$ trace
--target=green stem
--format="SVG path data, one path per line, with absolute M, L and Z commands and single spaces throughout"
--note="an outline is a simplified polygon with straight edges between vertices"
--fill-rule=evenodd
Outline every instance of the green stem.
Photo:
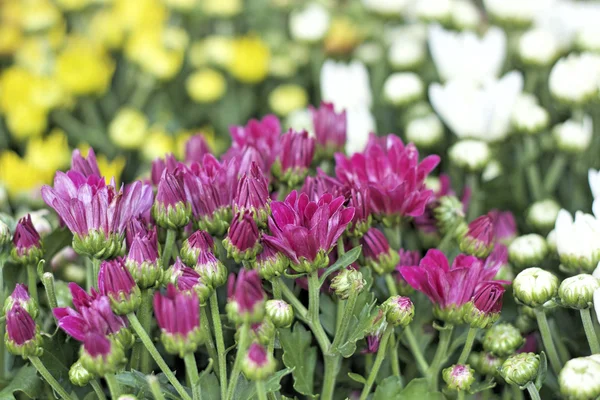
M 145 289 L 140 292 L 142 298 L 140 307 L 137 312 L 137 316 L 145 332 L 150 333 L 152 321 L 152 289 Z M 137 342 L 134 347 L 132 352 L 131 367 L 133 369 L 140 370 L 142 373 L 147 374 L 151 372 L 151 364 L 150 355 L 142 342 Z
M 195 358 L 194 353 L 189 352 L 184 355 L 184 360 L 186 368 L 186 373 L 187 373 L 192 386 L 193 400 L 201 400 L 201 388 L 199 384 L 199 378 L 198 369 Z
M 225 399 L 227 392 L 227 371 L 225 349 L 224 341 L 217 295 L 216 290 L 214 290 L 209 300 L 211 309 L 211 313 L 217 349 L 219 372 L 219 377 L 221 393 L 221 398 Z
M 276 299 L 282 299 L 282 293 L 281 288 L 279 282 L 280 284 L 279 278 L 275 278 L 271 283 L 272 283 L 272 288 L 273 298 Z
M 276 277 L 273 282 L 279 287 L 282 292 L 283 297 L 293 306 L 296 315 L 299 319 L 308 324 L 308 311 L 305 306 L 301 303 L 293 292 L 282 282 L 281 278 Z
M 240 330 L 239 340 L 237 350 L 236 356 L 230 378 L 226 398 L 228 400 L 234 400 L 235 390 L 241 370 L 242 361 L 246 354 L 247 348 L 249 344 L 249 331 L 250 327 L 248 323 L 243 323 Z
M 329 352 L 330 344 L 329 340 L 321 324 L 319 317 L 320 286 L 319 282 L 318 271 L 314 271 L 309 274 L 308 280 L 309 288 L 309 309 L 308 313 L 309 325 L 320 347 L 323 354 L 327 354 Z
M 567 157 L 564 153 L 558 152 L 554 157 L 549 169 L 545 177 L 543 186 L 546 193 L 553 194 L 554 191 L 561 177 L 566 166 L 568 161 Z
M 98 278 L 100 267 L 101 260 L 94 258 L 92 258 L 92 270 L 93 286 L 98 289 Z
M 138 336 L 141 340 L 148 351 L 172 385 L 183 399 L 191 400 L 191 398 L 177 379 L 160 354 L 154 345 L 152 341 L 140 323 L 140 322 L 134 313 L 128 313 L 127 317 L 131 325 Z
M 423 376 L 427 376 L 429 366 L 417 342 L 411 327 L 409 324 L 404 330 L 404 336 L 406 337 L 410 350 L 414 357 L 417 364 L 417 368 Z
M 28 286 L 29 292 L 32 299 L 37 303 L 39 303 L 38 299 L 37 280 L 37 274 L 36 267 L 37 265 L 32 264 L 28 264 L 27 266 Z
M 386 284 L 389 292 L 390 296 L 397 296 L 398 294 L 397 288 L 396 286 L 396 282 L 394 278 L 391 274 L 386 274 L 385 277 Z
M 535 308 L 534 310 L 538 324 L 543 343 L 547 353 L 552 367 L 554 371 L 557 375 L 561 371 L 562 367 L 557 351 L 552 338 L 551 333 L 545 313 L 543 309 L 539 308 Z
M 534 383 L 530 381 L 526 386 L 531 398 L 531 400 L 541 400 L 540 394 L 539 393 Z
M 99 383 L 96 379 L 92 379 L 90 382 L 91 385 L 98 398 L 98 400 L 106 400 L 106 397 L 102 388 Z
M 518 400 L 522 400 L 524 396 L 523 397 L 523 393 L 517 385 L 510 385 L 512 390 L 513 395 L 513 399 Z
M 469 206 L 468 212 L 468 216 L 467 221 L 471 221 L 477 217 L 480 213 L 480 193 L 478 193 L 479 189 L 479 175 L 474 173 L 469 173 L 466 178 L 467 185 L 471 190 L 471 202 Z
M 524 137 L 525 153 L 527 160 L 526 172 L 529 186 L 533 200 L 538 201 L 542 199 L 544 195 L 542 182 L 539 169 L 536 160 L 533 159 L 536 151 L 537 146 L 534 138 L 528 135 Z
M 469 356 L 476 337 L 478 330 L 478 328 L 471 327 L 468 332 L 467 338 L 464 346 L 459 358 L 458 363 L 459 364 L 466 364 Z
M 157 377 L 153 375 L 149 375 L 146 379 L 147 381 L 153 396 L 155 400 L 165 400 L 165 397 L 162 392 L 160 384 Z
M 42 277 L 42 282 L 45 288 L 46 293 L 48 300 L 49 306 L 50 304 L 51 309 L 57 308 L 58 306 L 55 289 L 54 278 L 53 274 L 49 272 L 45 272 Z
M 331 346 L 331 351 L 335 352 L 337 348 L 345 339 L 346 334 L 352 317 L 354 312 L 355 305 L 358 299 L 359 291 L 353 290 L 346 301 L 342 301 L 342 303 L 346 303 L 343 308 L 343 312 L 339 328 L 339 330 L 336 330 L 335 336 L 333 342 Z
M 597 338 L 592 319 L 590 309 L 586 308 L 580 310 L 581 317 L 586 335 L 592 354 L 600 354 L 600 345 Z
M 256 387 L 258 400 L 267 400 L 267 395 L 264 383 L 265 382 L 261 380 L 257 380 L 256 383 Z
M 114 374 L 105 374 L 104 378 L 107 384 L 111 398 L 112 399 L 118 399 L 120 394 L 120 390 L 119 385 Z
M 163 269 L 167 269 L 169 265 L 171 257 L 172 249 L 175 242 L 176 235 L 176 231 L 168 228 L 165 243 L 164 248 L 163 246 L 162 263 Z
M 324 357 L 324 370 L 323 385 L 321 395 L 322 400 L 332 400 L 334 395 L 336 379 L 338 374 L 341 360 L 340 356 L 325 354 Z
M 213 341 L 210 327 L 210 323 L 208 309 L 208 305 L 203 305 L 200 315 L 200 322 L 202 331 L 205 338 L 205 345 L 209 354 L 209 357 L 214 361 L 218 360 L 217 350 Z M 216 373 L 218 373 L 220 366 L 216 366 Z
M 457 394 L 457 400 L 464 400 L 465 398 L 465 391 L 463 390 L 459 390 Z
M 451 339 L 453 330 L 453 325 L 447 325 L 444 329 L 440 331 L 440 334 L 438 346 L 427 375 L 430 382 L 432 390 L 437 390 L 438 386 L 439 374 L 442 367 L 443 362 L 446 360 L 447 354 Z
M 366 400 L 378 374 L 380 368 L 384 359 L 389 339 L 393 331 L 393 326 L 388 326 L 388 327 L 383 335 L 373 366 L 369 374 L 367 381 L 364 386 L 360 396 L 360 400 Z
M 399 361 L 397 353 L 397 346 L 395 336 L 393 332 L 389 342 L 388 349 L 391 365 L 393 375 L 401 378 L 401 375 Z
M 31 356 L 33 357 L 29 357 L 29 360 L 37 370 L 43 378 L 63 400 L 70 400 L 71 397 L 66 391 L 58 382 L 47 369 L 39 358 L 35 356 Z
M 93 98 L 86 97 L 80 98 L 82 110 L 83 115 L 87 124 L 93 126 L 94 126 L 98 129 L 103 130 L 104 128 L 104 123 L 101 116 L 98 111 L 97 106 Z

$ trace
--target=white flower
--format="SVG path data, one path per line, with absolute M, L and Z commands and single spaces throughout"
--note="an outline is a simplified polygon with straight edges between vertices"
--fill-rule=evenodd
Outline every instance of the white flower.
M 586 32 L 593 32 L 598 25 L 598 21 L 600 18 L 600 4 L 592 2 L 576 2 L 568 0 L 547 0 L 547 5 L 541 9 L 536 15 L 535 22 L 535 27 L 541 27 L 553 33 L 561 48 L 565 50 L 569 48 L 573 43 L 574 39 L 580 40 L 580 36 Z M 598 38 L 591 38 L 592 41 L 598 41 Z M 584 45 L 583 49 L 588 49 Z
M 423 84 L 420 78 L 417 74 L 410 72 L 405 72 L 403 73 L 395 73 L 389 76 L 384 83 L 383 90 L 384 97 L 391 103 L 398 106 L 403 106 L 413 102 L 419 99 L 423 96 L 424 89 Z
M 330 22 L 330 17 L 328 11 L 321 5 L 317 3 L 310 3 L 302 9 L 291 13 L 290 16 L 290 33 L 293 38 L 299 41 L 312 42 L 316 42 L 322 39 L 328 31 Z
M 354 108 L 367 107 L 371 107 L 372 98 L 368 72 L 365 66 L 358 61 L 353 61 L 348 64 L 327 60 L 322 67 L 320 76 L 321 84 L 321 93 L 323 101 L 332 102 L 337 110 L 341 110 L 345 109 L 350 110 Z
M 488 142 L 503 140 L 508 134 L 512 110 L 515 102 L 522 90 L 523 84 L 523 76 L 518 72 L 514 71 L 508 73 L 501 79 L 497 81 L 490 81 L 481 86 L 471 80 L 453 80 L 442 86 L 436 83 L 432 84 L 429 89 L 429 95 L 431 103 L 434 109 L 447 126 L 460 138 L 474 138 Z
M 452 5 L 450 0 L 419 0 L 415 2 L 415 7 L 414 11 L 417 17 L 425 21 L 439 21 L 448 20 L 450 16 Z
M 559 60 L 552 69 L 549 78 L 549 88 L 553 96 L 560 100 L 568 103 L 581 104 L 588 101 L 598 94 L 598 85 L 600 81 L 600 56 L 589 53 L 572 54 Z
M 398 70 L 407 70 L 416 67 L 424 61 L 426 54 L 426 49 L 424 43 L 407 38 L 394 40 L 389 49 L 388 56 L 389 61 L 393 69 Z
M 595 199 L 600 199 L 600 170 L 589 169 L 588 172 L 588 180 L 591 191 L 594 198 Z
M 368 107 L 364 106 L 347 110 L 347 140 L 345 149 L 347 154 L 353 154 L 364 150 L 368 141 L 369 134 L 376 131 L 375 120 Z
M 560 205 L 555 201 L 551 199 L 546 199 L 544 200 L 538 201 L 532 204 L 527 212 L 526 219 L 529 224 L 535 228 L 544 231 L 550 230 L 554 227 L 556 219 L 560 210 Z
M 577 211 L 574 220 L 568 211 L 561 209 L 558 214 L 555 226 L 557 251 L 561 262 L 566 269 L 575 271 L 580 270 L 591 272 L 597 265 L 600 260 L 600 221 L 592 215 Z
M 536 66 L 544 66 L 549 65 L 555 60 L 559 53 L 559 45 L 554 35 L 550 31 L 538 28 L 536 29 L 532 29 L 524 33 L 519 40 L 519 56 L 524 63 Z
M 585 115 L 582 122 L 578 122 L 573 120 L 568 120 L 555 126 L 553 130 L 553 134 L 559 149 L 566 152 L 578 153 L 584 151 L 589 147 L 593 133 L 593 123 L 591 117 L 587 115 Z
M 357 47 L 354 53 L 355 57 L 366 64 L 371 65 L 382 61 L 382 59 L 384 52 L 382 46 L 376 42 L 371 41 L 363 43 Z
M 453 163 L 459 167 L 471 171 L 479 171 L 486 166 L 490 159 L 490 150 L 487 143 L 475 140 L 460 140 L 451 147 L 448 151 L 449 157 L 452 163 Z
M 576 39 L 577 46 L 581 49 L 587 51 L 596 52 L 600 52 L 600 25 L 593 25 L 581 28 L 577 34 Z
M 479 11 L 475 5 L 471 2 L 466 0 L 453 0 L 451 8 L 451 18 L 453 25 L 460 29 L 468 29 L 473 30 L 477 28 L 480 23 L 481 19 Z
M 538 104 L 537 100 L 533 95 L 527 94 L 523 94 L 516 100 L 511 117 L 512 126 L 519 132 L 526 133 L 537 133 L 546 128 L 549 122 L 549 116 L 547 111 Z
M 406 137 L 409 142 L 413 142 L 418 147 L 423 147 L 425 148 L 430 147 L 438 143 L 443 138 L 444 130 L 442 123 L 436 115 L 433 113 L 423 117 L 414 119 L 409 122 L 406 128 Z
M 503 30 L 496 27 L 491 27 L 481 39 L 474 32 L 455 32 L 446 30 L 438 25 L 432 25 L 429 29 L 428 42 L 432 57 L 441 78 L 446 81 L 463 78 L 472 80 L 478 83 L 483 83 L 490 79 L 498 77 L 504 61 L 506 52 L 506 36 Z
M 412 0 L 362 0 L 362 4 L 367 10 L 382 14 L 388 15 L 395 14 L 401 14 L 410 4 Z
M 299 131 L 306 130 L 310 136 L 314 136 L 314 128 L 312 116 L 311 112 L 307 109 L 300 109 L 292 112 L 287 116 L 286 121 L 286 127 L 294 129 L 295 131 Z
M 511 25 L 527 26 L 531 24 L 538 13 L 546 7 L 548 2 L 547 0 L 483 0 L 486 11 L 497 21 Z
M 566 362 L 563 368 L 560 372 L 558 380 L 560 388 L 560 392 L 564 398 L 571 399 L 596 399 L 600 394 L 600 363 L 594 356 L 586 357 L 574 358 Z

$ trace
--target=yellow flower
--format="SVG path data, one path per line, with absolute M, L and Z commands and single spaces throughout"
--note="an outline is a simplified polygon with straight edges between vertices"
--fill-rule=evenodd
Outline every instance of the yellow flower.
M 275 77 L 284 78 L 288 78 L 296 74 L 297 67 L 293 59 L 292 59 L 287 55 L 274 55 L 271 59 L 270 65 L 269 66 L 270 74 Z
M 32 103 L 32 85 L 33 75 L 23 68 L 16 66 L 11 66 L 2 72 L 0 79 L 0 110 L 6 113 L 17 108 L 22 108 Z
M 188 95 L 196 102 L 201 103 L 210 103 L 219 100 L 225 92 L 226 88 L 226 80 L 220 72 L 214 69 L 206 68 L 193 73 L 186 79 L 186 87 Z
M 166 156 L 164 154 L 173 153 L 175 146 L 175 139 L 161 128 L 153 127 L 150 133 L 144 143 L 144 145 L 141 150 L 142 152 L 142 157 L 147 161 L 151 161 L 157 158 Z
M 337 17 L 332 20 L 327 36 L 326 35 L 324 42 L 325 52 L 329 54 L 345 54 L 349 53 L 359 44 L 361 35 L 357 28 L 357 23 L 346 17 Z
M 282 84 L 275 88 L 269 95 L 269 103 L 270 107 L 273 111 L 281 116 L 286 116 L 292 112 L 306 107 L 308 100 L 307 94 L 304 88 L 295 84 Z
M 95 14 L 90 21 L 88 29 L 88 37 L 92 40 L 109 49 L 119 49 L 123 44 L 125 33 L 123 27 L 119 22 L 118 17 L 114 11 L 110 10 L 101 10 Z
M 106 183 L 110 183 L 111 180 L 114 176 L 115 182 L 118 186 L 120 182 L 120 178 L 126 164 L 126 160 L 124 156 L 119 156 L 115 157 L 112 161 L 107 158 L 104 154 L 100 154 L 96 153 L 97 162 L 101 175 L 105 177 Z M 83 144 L 78 146 L 78 148 L 83 156 L 86 157 L 88 152 L 90 148 L 88 145 Z
M 31 97 L 33 103 L 49 111 L 56 108 L 69 104 L 70 98 L 58 81 L 52 77 L 38 76 L 32 80 Z
M 15 52 L 19 47 L 21 43 L 23 35 L 21 31 L 17 25 L 4 22 L 5 21 L 0 21 L 0 55 L 9 55 Z
M 256 36 L 251 35 L 236 39 L 233 48 L 233 57 L 229 68 L 232 75 L 243 83 L 256 83 L 260 82 L 266 78 L 268 72 L 270 59 L 270 51 L 266 43 Z
M 20 157 L 14 151 L 5 151 L 0 154 L 0 187 L 4 187 L 7 191 L 10 198 L 18 198 L 39 197 L 39 190 L 42 185 L 50 182 L 47 173 L 40 170 L 35 166 L 44 160 L 39 160 L 34 164 L 29 163 Z
M 61 9 L 68 11 L 77 11 L 81 10 L 90 4 L 90 0 L 56 0 L 56 1 Z
M 230 64 L 233 57 L 234 48 L 232 39 L 225 36 L 214 35 L 208 37 L 201 41 L 197 41 L 192 44 L 189 51 L 189 56 L 191 64 L 195 67 L 201 67 L 208 64 L 224 67 L 228 67 Z
M 123 28 L 127 31 L 132 31 L 141 29 L 145 27 L 152 29 L 163 25 L 167 18 L 167 10 L 159 0 L 114 0 L 114 9 Z
M 100 46 L 84 38 L 79 37 L 70 39 L 67 45 L 56 58 L 56 76 L 58 80 L 67 90 L 75 95 L 84 95 L 101 94 L 105 92 L 109 85 L 114 71 L 114 63 L 107 52 Z
M 109 136 L 112 142 L 121 148 L 130 150 L 139 148 L 146 138 L 148 131 L 148 122 L 146 116 L 138 110 L 128 107 L 124 107 L 119 110 L 109 125 Z
M 22 0 L 22 18 L 21 23 L 25 31 L 34 32 L 42 31 L 50 28 L 59 22 L 62 17 L 59 10 L 51 0 Z
M 126 47 L 126 55 L 148 73 L 159 79 L 168 80 L 178 73 L 183 63 L 188 37 L 186 32 L 178 28 L 169 27 L 162 29 L 157 29 L 154 27 L 134 32 L 128 41 Z
M 33 138 L 28 141 L 24 158 L 30 165 L 36 165 L 39 170 L 47 173 L 50 178 L 54 175 L 55 171 L 67 167 L 70 162 L 71 153 L 65 132 L 57 128 L 51 131 L 48 136 L 44 137 Z
M 9 131 L 16 140 L 21 141 L 32 137 L 39 136 L 47 129 L 47 113 L 44 108 L 31 103 L 30 105 L 23 105 L 12 109 L 6 115 L 6 120 Z
M 39 75 L 47 74 L 51 72 L 54 62 L 54 55 L 52 49 L 49 45 L 48 42 L 35 36 L 32 36 L 22 42 L 22 43 L 15 55 L 15 63 L 33 73 Z
M 203 11 L 207 14 L 211 16 L 228 17 L 234 16 L 238 14 L 242 11 L 242 0 L 202 0 L 203 7 Z

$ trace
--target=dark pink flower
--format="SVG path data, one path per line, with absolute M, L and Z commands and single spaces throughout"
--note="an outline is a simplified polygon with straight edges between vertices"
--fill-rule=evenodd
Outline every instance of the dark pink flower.
M 188 139 L 185 145 L 185 163 L 197 162 L 201 162 L 205 154 L 211 153 L 210 149 L 203 134 L 195 134 Z
M 502 308 L 502 300 L 505 290 L 502 284 L 498 282 L 486 282 L 479 285 L 472 299 L 474 305 L 476 309 L 486 314 L 495 313 L 499 313 Z
M 188 293 L 179 291 L 172 284 L 168 284 L 165 295 L 158 292 L 155 293 L 153 303 L 158 326 L 165 332 L 172 335 L 180 335 L 184 337 L 196 330 L 200 328 L 200 311 L 199 302 L 197 296 L 193 296 Z
M 173 173 L 166 170 L 164 170 L 158 185 L 155 202 L 166 208 L 170 206 L 173 207 L 178 204 L 186 201 L 186 195 L 182 184 L 176 175 L 177 171 Z
M 126 227 L 125 236 L 127 248 L 131 248 L 132 243 L 136 237 L 143 236 L 147 235 L 150 231 L 146 220 L 140 216 L 128 220 Z
M 318 167 L 316 176 L 310 176 L 306 177 L 304 184 L 300 190 L 300 193 L 305 193 L 311 201 L 317 202 L 325 193 L 329 193 L 336 197 L 344 194 L 346 188 L 344 186 L 341 182 L 334 177 L 329 176 L 322 170 Z
M 214 246 L 214 242 L 212 237 L 208 232 L 201 230 L 197 230 L 188 237 L 184 242 L 180 251 L 180 257 L 187 265 L 192 266 L 196 265 L 199 256 L 204 253 L 212 253 Z
M 262 287 L 262 283 L 258 273 L 254 270 L 241 269 L 237 276 L 231 273 L 228 280 L 228 301 L 236 304 L 236 311 L 240 314 L 256 314 L 259 308 L 263 308 L 266 295 Z
M 84 177 L 88 177 L 94 175 L 100 177 L 102 176 L 99 169 L 96 158 L 94 150 L 90 148 L 88 152 L 87 157 L 83 157 L 79 149 L 75 149 L 72 153 L 71 164 L 71 170 L 78 172 L 84 176 Z
M 167 276 L 169 277 L 170 283 L 174 284 L 180 291 L 196 293 L 201 304 L 204 304 L 212 292 L 210 285 L 205 280 L 197 271 L 192 268 L 188 267 L 178 257 L 175 263 L 167 272 Z
M 41 240 L 40 236 L 33 225 L 30 214 L 27 215 L 18 221 L 13 238 L 13 242 L 16 252 L 19 257 L 24 256 L 32 249 L 39 249 L 41 246 Z
M 145 262 L 155 264 L 159 258 L 156 227 L 152 227 L 154 228 L 145 233 L 140 232 L 133 240 L 130 246 L 126 261 L 131 261 L 140 265 Z
M 249 173 L 243 175 L 238 183 L 235 196 L 233 200 L 234 213 L 243 212 L 247 210 L 251 211 L 255 218 L 260 222 L 264 222 L 268 216 L 269 212 L 269 205 L 270 199 L 268 185 L 268 181 L 256 163 L 253 163 Z
M 346 135 L 347 123 L 346 110 L 339 113 L 335 112 L 333 104 L 322 102 L 318 110 L 310 106 L 309 108 L 311 112 L 316 140 L 318 146 L 321 152 L 325 154 L 331 154 L 343 151 L 346 143 Z
M 154 186 L 158 186 L 158 185 L 165 170 L 170 173 L 173 174 L 176 168 L 182 164 L 177 160 L 173 154 L 167 154 L 164 159 L 162 158 L 157 158 L 152 161 L 151 172 L 151 181 Z
M 85 336 L 83 340 L 83 346 L 86 353 L 95 358 L 100 357 L 104 359 L 108 358 L 112 351 L 112 345 L 109 339 L 105 336 L 93 331 L 89 331 Z
M 509 242 L 517 236 L 517 231 L 516 222 L 513 215 L 510 211 L 505 211 L 493 210 L 488 214 L 493 218 L 494 224 L 494 236 L 496 241 Z
M 100 294 L 109 298 L 113 309 L 117 314 L 123 315 L 134 311 L 139 307 L 141 300 L 140 290 L 131 274 L 126 267 L 122 258 L 118 257 L 117 259 L 102 262 L 98 276 L 98 286 Z
M 224 157 L 226 159 L 230 159 L 239 154 L 240 150 L 246 147 L 253 147 L 264 160 L 264 170 L 269 171 L 273 163 L 278 152 L 279 141 L 281 133 L 281 126 L 277 117 L 273 115 L 267 115 L 261 120 L 252 119 L 244 126 L 234 126 L 230 127 L 230 132 L 232 139 L 232 145 L 230 149 Z
M 19 346 L 23 345 L 27 342 L 35 339 L 36 335 L 36 326 L 35 322 L 29 313 L 19 304 L 15 303 L 7 313 L 6 316 L 6 332 L 8 340 Z
M 469 223 L 467 231 L 460 241 L 460 250 L 468 254 L 474 255 L 480 258 L 486 257 L 492 251 L 495 241 L 495 232 L 494 230 L 495 222 L 491 213 L 479 217 Z
M 250 345 L 248 352 L 248 359 L 259 368 L 267 364 L 268 362 L 268 358 L 266 348 L 255 342 Z
M 36 301 L 30 297 L 27 286 L 23 284 L 17 283 L 11 295 L 6 298 L 4 305 L 4 312 L 7 313 L 14 305 L 18 305 L 26 310 L 33 318 L 37 317 L 39 311 L 38 306 Z
M 365 234 L 370 227 L 371 223 L 371 215 L 369 191 L 367 188 L 354 185 L 350 186 L 348 206 L 354 208 L 355 212 L 350 231 L 355 236 L 360 237 Z
M 288 132 L 281 137 L 281 141 L 280 152 L 273 168 L 274 174 L 280 181 L 288 182 L 288 185 L 294 186 L 299 183 L 306 175 L 313 159 L 315 148 L 315 138 L 309 137 L 308 132 L 304 131 L 298 133 L 290 129 Z
M 227 236 L 223 242 L 225 248 L 229 256 L 233 258 L 238 262 L 253 260 L 260 249 L 259 239 L 260 233 L 257 224 L 250 211 L 249 209 L 244 212 L 238 212 L 233 219 L 229 228 Z

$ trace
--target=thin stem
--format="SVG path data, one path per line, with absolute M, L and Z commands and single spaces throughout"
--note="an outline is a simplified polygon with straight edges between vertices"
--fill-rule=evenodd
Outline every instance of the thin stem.
M 44 379 L 62 399 L 66 400 L 70 400 L 71 397 L 66 391 L 58 382 L 47 369 L 39 358 L 35 356 L 29 357 L 30 361 Z
M 147 376 L 147 381 L 150 387 L 150 389 L 155 400 L 165 400 L 165 397 L 162 392 L 159 381 L 158 380 L 155 375 L 149 375 L 151 376 Z
M 356 302 L 358 298 L 359 292 L 355 290 L 352 290 L 347 300 L 341 303 L 346 303 L 343 308 L 343 312 L 339 328 L 336 332 L 333 342 L 331 346 L 331 351 L 335 352 L 337 348 L 345 339 L 346 335 L 354 310 Z
M 241 327 L 240 332 L 238 346 L 233 368 L 230 376 L 226 399 L 229 400 L 233 400 L 237 383 L 241 370 L 241 366 L 242 360 L 246 353 L 248 345 L 249 333 L 250 328 L 248 323 L 243 323 Z
M 43 285 L 44 285 L 49 304 L 52 309 L 59 307 L 58 306 L 55 289 L 54 278 L 52 273 L 47 272 L 43 274 L 42 281 Z
M 91 385 L 98 398 L 98 400 L 106 400 L 106 397 L 102 388 L 99 383 L 96 379 L 92 379 L 90 382 Z
M 114 374 L 105 374 L 104 378 L 107 384 L 111 398 L 112 399 L 118 399 L 120 394 L 120 389 L 118 383 Z
M 273 282 L 281 289 L 283 297 L 292 305 L 298 318 L 307 323 L 308 323 L 308 311 L 305 306 L 301 303 L 293 292 L 282 282 L 281 278 L 276 277 Z
M 385 357 L 388 342 L 392 332 L 393 332 L 393 327 L 389 326 L 384 333 L 372 368 L 368 377 L 367 381 L 364 386 L 360 396 L 360 400 L 366 400 L 374 383 L 382 363 Z
M 386 274 L 385 277 L 386 284 L 389 292 L 390 296 L 397 296 L 398 294 L 397 288 L 396 286 L 396 282 L 394 278 L 391 274 Z
M 28 287 L 31 298 L 33 298 L 36 303 L 40 302 L 38 301 L 38 297 L 37 282 L 37 277 L 36 264 L 29 264 L 27 265 Z
M 183 399 L 191 400 L 191 398 L 177 379 L 160 354 L 154 345 L 152 341 L 142 326 L 134 313 L 128 313 L 127 317 L 131 325 L 138 336 L 141 340 L 148 351 L 172 385 Z
M 282 299 L 282 293 L 281 288 L 279 282 L 280 284 L 279 278 L 276 278 L 271 282 L 272 286 L 272 291 L 274 299 Z
M 167 268 L 170 262 L 172 250 L 175 241 L 176 235 L 176 231 L 173 230 L 168 228 L 165 243 L 163 248 L 162 261 L 163 270 Z
M 539 329 L 542 337 L 542 340 L 552 367 L 555 373 L 557 374 L 561 371 L 562 367 L 557 351 L 552 338 L 551 333 L 545 313 L 543 309 L 539 308 L 535 308 L 534 310 L 538 324 Z
M 193 353 L 189 352 L 184 355 L 184 360 L 186 368 L 186 372 L 188 375 L 192 388 L 193 400 L 201 400 L 201 388 L 199 384 L 199 378 L 198 369 L 195 357 Z
M 92 270 L 93 286 L 98 289 L 98 278 L 101 260 L 100 260 L 96 258 L 92 258 Z
M 553 194 L 554 190 L 560 179 L 567 164 L 568 159 L 566 155 L 558 151 L 554 157 L 552 163 L 549 168 L 544 180 L 544 188 L 546 193 Z
M 524 138 L 525 152 L 528 162 L 526 170 L 527 178 L 532 197 L 535 202 L 542 199 L 544 195 L 542 181 L 540 176 L 540 172 L 536 160 L 532 159 L 535 154 L 537 145 L 534 138 L 528 135 Z
M 590 310 L 589 308 L 580 310 L 581 317 L 586 335 L 592 354 L 600 354 L 600 345 L 594 328 Z
M 417 368 L 423 376 L 427 376 L 429 366 L 417 342 L 411 327 L 409 324 L 404 330 L 404 336 L 406 337 L 410 350 L 414 357 L 417 364 Z
M 264 383 L 265 382 L 261 380 L 257 380 L 256 382 L 256 386 L 257 394 L 259 400 L 267 400 L 267 395 Z
M 339 371 L 340 363 L 341 359 L 339 355 L 332 355 L 324 354 L 324 373 L 322 390 L 321 395 L 322 400 L 332 400 L 335 390 L 335 385 L 337 376 Z
M 212 335 L 210 327 L 210 320 L 208 317 L 208 306 L 206 305 L 202 307 L 200 315 L 200 322 L 202 331 L 205 338 L 205 345 L 209 354 L 209 357 L 215 361 L 218 361 L 217 350 L 215 344 L 212 338 Z M 216 367 L 218 373 L 219 366 Z
M 309 325 L 324 355 L 329 352 L 330 344 L 329 340 L 321 324 L 319 317 L 319 312 L 320 290 L 318 271 L 314 271 L 309 274 L 308 280 L 309 286 L 309 311 L 308 313 Z
M 457 394 L 457 400 L 464 400 L 465 398 L 465 391 L 463 390 L 459 390 Z
M 473 346 L 478 330 L 478 328 L 471 327 L 468 332 L 467 338 L 464 346 L 459 358 L 458 363 L 459 364 L 465 364 L 467 361 Z
M 388 349 L 390 360 L 393 375 L 401 378 L 400 367 L 397 352 L 397 345 L 395 335 L 393 332 L 389 342 Z
M 137 316 L 145 332 L 149 333 L 151 329 L 152 317 L 152 289 L 145 289 L 141 291 L 142 300 L 140 307 L 137 312 Z M 131 368 L 138 370 L 145 374 L 151 373 L 151 362 L 148 351 L 145 348 L 143 342 L 137 342 L 133 348 L 131 360 Z
M 532 400 L 541 400 L 540 394 L 539 393 L 534 383 L 530 381 L 526 386 L 526 388 L 528 391 Z
M 466 182 L 468 187 L 471 189 L 471 202 L 469 206 L 468 212 L 468 216 L 467 221 L 470 221 L 476 218 L 480 213 L 480 193 L 478 193 L 479 189 L 479 175 L 473 173 L 469 173 L 466 178 L 467 180 Z
M 446 328 L 440 331 L 440 336 L 438 346 L 432 362 L 428 371 L 427 375 L 430 382 L 432 390 L 437 390 L 438 387 L 439 373 L 446 358 L 452 335 L 453 329 L 453 325 L 447 325 Z
M 221 393 L 221 398 L 224 400 L 227 392 L 227 371 L 224 341 L 217 295 L 216 290 L 214 290 L 209 300 L 211 309 L 211 314 L 213 322 L 213 327 L 215 335 L 215 339 L 217 348 L 218 363 L 219 369 L 219 377 Z

